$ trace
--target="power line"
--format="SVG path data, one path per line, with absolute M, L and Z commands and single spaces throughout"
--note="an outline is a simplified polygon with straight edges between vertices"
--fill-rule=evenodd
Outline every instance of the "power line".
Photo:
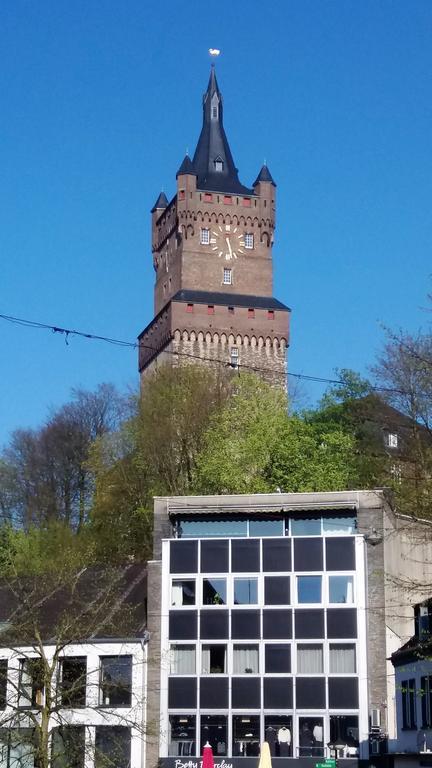
M 136 349 L 141 348 L 157 353 L 159 349 L 150 345 L 139 342 L 132 342 L 64 327 L 49 324 L 8 315 L 0 314 L 0 319 L 10 323 L 28 328 L 33 328 L 43 330 L 49 330 L 53 333 L 63 335 L 67 345 L 69 337 L 75 336 L 89 340 L 101 341 L 117 346 Z M 241 363 L 237 363 L 236 369 L 246 370 L 257 373 L 266 373 L 274 377 L 277 376 L 285 378 L 287 376 L 300 380 L 318 383 L 330 384 L 338 386 L 345 386 L 346 382 L 336 379 L 292 372 L 278 371 L 272 368 L 260 367 Z M 225 360 L 198 355 L 191 353 L 164 349 L 164 354 L 169 354 L 178 357 L 183 357 L 213 364 L 219 364 L 225 367 L 233 367 Z M 404 394 L 403 390 L 387 387 L 370 386 L 371 390 L 391 393 Z

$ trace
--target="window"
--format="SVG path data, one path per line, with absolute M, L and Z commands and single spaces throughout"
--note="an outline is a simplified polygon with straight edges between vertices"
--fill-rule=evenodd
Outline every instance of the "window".
M 322 598 L 321 595 L 321 583 L 322 579 L 321 576 L 299 576 L 297 579 L 297 599 L 299 604 L 310 603 L 321 603 Z
M 7 660 L 0 660 L 0 709 L 4 709 L 6 707 L 7 693 L 7 680 L 8 664 Z
M 205 193 L 204 196 L 204 202 L 212 202 L 213 198 L 213 195 L 210 193 Z
M 202 645 L 201 662 L 201 674 L 222 674 L 226 673 L 226 646 L 217 644 L 213 645 Z
M 191 675 L 196 673 L 196 650 L 194 645 L 184 645 L 177 644 L 171 645 L 170 652 L 170 674 L 182 675 L 187 674 Z
M 337 756 L 341 758 L 346 757 L 354 757 L 358 756 L 359 738 L 358 717 L 354 715 L 330 715 L 330 743 L 342 743 L 344 747 Z
M 53 768 L 83 768 L 84 764 L 85 748 L 85 726 L 62 726 L 53 730 L 51 754 Z
M 356 649 L 354 644 L 332 644 L 331 642 L 329 650 L 330 674 L 350 674 L 356 672 Z
M 94 762 L 95 768 L 129 768 L 131 761 L 131 737 L 130 728 L 122 726 L 96 726 L 95 732 L 95 758 Z
M 214 305 L 208 305 L 207 310 L 207 314 L 209 315 L 213 315 L 215 314 L 215 310 Z
M 387 433 L 385 436 L 385 443 L 387 447 L 392 448 L 397 448 L 398 446 L 398 435 L 395 433 Z
M 200 240 L 201 244 L 209 245 L 210 243 L 210 230 L 207 228 L 201 228 L 200 233 Z
M 323 528 L 324 534 L 333 534 L 337 535 L 346 534 L 354 534 L 356 531 L 356 517 L 352 515 L 348 516 L 338 515 L 340 516 L 323 517 Z
M 233 204 L 232 203 L 232 197 L 227 195 L 225 195 L 223 200 L 224 204 L 229 205 Z
M 224 164 L 222 159 L 220 158 L 216 158 L 214 162 L 215 173 L 216 172 L 223 172 Z
M 239 359 L 239 351 L 237 347 L 234 346 L 230 348 L 230 363 L 231 367 L 236 368 L 238 367 Z
M 394 480 L 398 485 L 400 485 L 402 481 L 402 469 L 400 464 L 394 463 L 393 463 L 390 468 L 390 473 Z
M 297 644 L 297 674 L 319 674 L 323 672 L 323 648 L 321 644 Z
M 422 728 L 432 728 L 432 676 L 421 677 L 421 688 L 420 693 L 421 699 L 422 721 Z
M 253 249 L 254 245 L 254 235 L 251 233 L 245 233 L 244 238 L 245 248 L 249 249 Z
M 268 310 L 267 313 L 267 319 L 272 320 L 274 320 L 274 316 L 275 316 L 274 310 Z
M 186 312 L 189 313 L 193 313 L 194 307 L 194 305 L 190 303 L 189 302 L 186 306 Z
M 266 644 L 265 649 L 265 673 L 289 673 L 291 670 L 291 665 L 290 644 Z
M 257 645 L 233 645 L 233 674 L 259 674 L 259 651 Z
M 257 604 L 258 600 L 258 583 L 256 578 L 234 578 L 234 604 Z
M 255 312 L 254 308 L 248 308 L 248 317 L 249 319 L 253 319 L 255 316 Z
M 329 602 L 334 603 L 351 604 L 354 602 L 353 581 L 353 576 L 329 576 Z
M 201 740 L 200 753 L 202 756 L 203 748 L 207 742 L 211 745 L 215 757 L 224 756 L 228 754 L 227 716 L 223 715 L 205 715 L 201 714 Z
M 265 739 L 269 744 L 271 755 L 275 757 L 290 757 L 292 754 L 293 733 L 292 728 L 292 715 L 266 715 L 264 721 L 265 735 Z
M 218 117 L 218 106 L 216 105 L 212 105 L 211 108 L 211 118 L 213 119 L 217 119 Z
M 233 715 L 233 756 L 240 757 L 258 757 L 260 750 L 260 717 L 255 715 L 251 716 Z
M 195 756 L 196 752 L 195 742 L 196 734 L 196 719 L 195 715 L 169 715 L 169 740 L 168 755 L 178 757 L 191 756 Z
M 176 607 L 188 605 L 195 605 L 195 580 L 173 580 L 171 594 L 171 605 Z
M 293 518 L 291 522 L 291 528 L 292 536 L 300 536 L 321 535 L 321 518 L 305 517 L 299 517 L 297 518 Z
M 185 198 L 185 191 L 184 189 L 180 189 L 178 193 L 179 200 L 184 200 Z
M 229 306 L 228 308 L 228 312 L 230 315 L 234 315 L 235 312 L 234 307 Z
M 42 706 L 44 697 L 44 667 L 42 659 L 36 658 L 34 659 L 24 659 L 20 660 L 19 690 L 18 693 L 18 706 L 23 707 Z
M 242 205 L 245 207 L 251 207 L 251 199 L 249 198 L 243 198 L 242 201 Z
M 277 520 L 268 519 L 258 520 L 250 520 L 249 525 L 249 535 L 253 537 L 268 537 L 275 536 L 279 537 L 284 535 L 284 521 L 281 519 Z
M 213 579 L 203 579 L 203 605 L 226 605 L 226 578 L 217 578 Z
M 8 727 L 0 729 L 0 759 L 2 768 L 31 768 L 35 765 L 36 759 L 37 738 L 34 729 L 30 728 L 13 728 Z
M 227 285 L 231 285 L 232 283 L 232 270 L 228 268 L 224 268 L 223 273 L 223 283 Z
M 182 538 L 186 537 L 197 538 L 228 537 L 247 536 L 247 520 L 237 520 L 227 518 L 223 519 L 199 520 L 181 520 L 180 525 Z M 184 571 L 188 570 L 185 564 Z
M 101 666 L 100 704 L 104 706 L 118 707 L 131 705 L 132 669 L 132 656 L 104 656 L 100 658 Z
M 416 696 L 415 679 L 410 679 L 401 682 L 402 710 L 403 729 L 416 729 Z
M 290 580 L 289 576 L 265 576 L 264 581 L 264 599 L 265 605 L 290 605 Z
M 324 756 L 323 729 L 323 717 L 299 717 L 299 756 L 303 757 L 307 756 L 312 757 L 320 757 Z
M 60 660 L 59 673 L 59 689 L 61 705 L 65 707 L 83 707 L 86 703 L 86 687 L 87 661 L 86 657 L 66 657 Z

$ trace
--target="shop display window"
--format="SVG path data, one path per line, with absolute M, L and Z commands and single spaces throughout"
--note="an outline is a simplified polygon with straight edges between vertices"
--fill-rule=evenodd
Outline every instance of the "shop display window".
M 258 757 L 260 752 L 260 717 L 256 715 L 233 715 L 233 756 L 240 757 Z
M 176 757 L 194 756 L 196 753 L 196 719 L 195 715 L 169 715 L 169 738 L 168 755 Z
M 299 717 L 299 757 L 324 757 L 323 717 Z
M 293 732 L 292 727 L 292 715 L 266 715 L 264 719 L 264 725 L 265 731 L 264 738 L 269 744 L 270 752 L 272 757 L 292 757 Z
M 201 715 L 201 740 L 200 755 L 207 741 L 213 749 L 214 758 L 228 755 L 228 740 L 227 715 Z

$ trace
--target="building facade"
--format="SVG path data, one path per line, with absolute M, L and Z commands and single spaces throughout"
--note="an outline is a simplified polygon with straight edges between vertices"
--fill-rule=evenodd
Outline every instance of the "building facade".
M 257 371 L 263 376 L 284 385 L 286 370 L 286 351 L 289 339 L 289 308 L 273 297 L 273 267 L 272 256 L 276 211 L 276 186 L 268 168 L 264 164 L 250 189 L 240 182 L 223 125 L 223 105 L 222 96 L 212 67 L 207 90 L 203 98 L 203 126 L 193 158 L 186 156 L 176 174 L 177 190 L 171 201 L 161 192 L 152 210 L 152 247 L 155 276 L 154 299 L 154 319 L 139 335 L 139 369 L 142 377 L 160 360 L 173 362 L 206 360 Z

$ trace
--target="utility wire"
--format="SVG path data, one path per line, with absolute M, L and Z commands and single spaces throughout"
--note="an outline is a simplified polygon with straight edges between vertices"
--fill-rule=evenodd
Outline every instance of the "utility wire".
M 69 337 L 74 336 L 90 340 L 100 341 L 121 347 L 137 349 L 147 349 L 157 353 L 159 349 L 150 345 L 139 342 L 132 342 L 63 327 L 3 314 L 0 314 L 0 319 L 19 326 L 44 330 L 49 330 L 57 334 L 63 335 L 67 345 Z M 295 379 L 318 383 L 330 384 L 338 386 L 345 386 L 346 382 L 341 380 L 286 371 L 277 371 L 272 368 L 260 367 L 241 363 L 237 363 L 234 368 L 260 373 L 267 373 L 273 376 L 279 376 L 284 378 L 288 376 Z M 202 362 L 208 362 L 214 364 L 219 364 L 225 367 L 233 367 L 225 360 L 198 355 L 191 353 L 164 349 L 164 354 L 169 354 L 178 357 L 184 357 Z M 371 386 L 371 390 L 391 393 L 404 394 L 403 390 L 387 387 Z

